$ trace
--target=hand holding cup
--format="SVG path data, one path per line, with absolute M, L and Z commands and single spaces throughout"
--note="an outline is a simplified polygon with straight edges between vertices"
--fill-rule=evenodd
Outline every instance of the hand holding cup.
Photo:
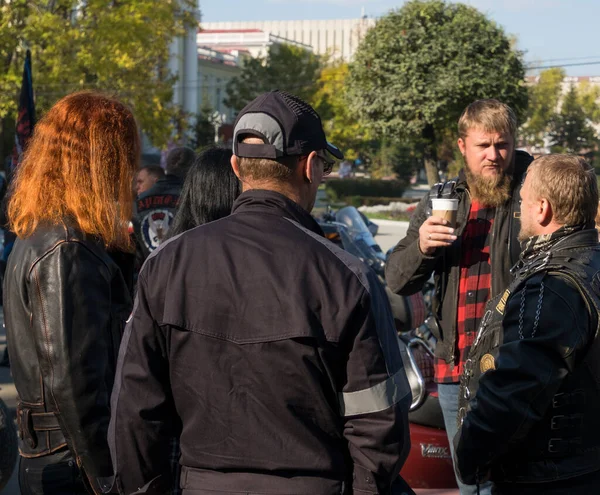
M 426 219 L 419 229 L 419 247 L 422 253 L 429 256 L 433 255 L 436 249 L 440 247 L 446 247 L 450 245 L 455 241 L 457 237 L 455 233 L 458 203 L 458 199 L 432 198 L 432 216 Z

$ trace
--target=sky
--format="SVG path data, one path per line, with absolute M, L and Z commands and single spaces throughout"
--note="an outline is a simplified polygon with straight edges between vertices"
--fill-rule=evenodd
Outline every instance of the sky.
M 564 67 L 569 76 L 600 76 L 600 0 L 463 0 L 463 2 L 478 9 L 502 26 L 507 34 L 517 37 L 517 48 L 525 52 L 525 61 L 532 66 L 545 66 L 555 64 L 577 64 L 593 62 L 598 64 Z M 221 21 L 292 20 L 340 19 L 360 17 L 363 8 L 368 17 L 380 17 L 390 10 L 401 7 L 404 2 L 388 0 L 200 0 L 202 20 L 206 22 Z

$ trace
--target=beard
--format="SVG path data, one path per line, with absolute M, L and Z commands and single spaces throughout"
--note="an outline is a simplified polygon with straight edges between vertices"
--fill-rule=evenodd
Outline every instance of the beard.
M 530 224 L 524 222 L 525 218 L 521 217 L 521 227 L 518 236 L 518 240 L 521 244 L 522 243 L 530 238 L 535 236 L 536 234 L 533 232 Z
M 487 207 L 497 207 L 503 204 L 510 199 L 511 176 L 504 171 L 500 171 L 500 173 L 491 177 L 473 174 L 466 163 L 464 169 L 471 196 Z

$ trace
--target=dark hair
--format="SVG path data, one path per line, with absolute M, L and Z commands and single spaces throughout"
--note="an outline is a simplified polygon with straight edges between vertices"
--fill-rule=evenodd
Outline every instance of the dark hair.
M 229 149 L 214 147 L 204 151 L 198 156 L 190 169 L 183 186 L 178 209 L 170 228 L 168 237 L 172 237 L 198 226 L 221 218 L 230 214 L 234 202 L 241 192 L 241 186 L 231 167 L 230 161 L 233 152 Z
M 177 147 L 170 151 L 166 159 L 166 165 L 165 170 L 167 175 L 174 175 L 184 180 L 191 166 L 196 158 L 195 152 L 191 149 L 187 147 Z
M 164 177 L 165 173 L 164 169 L 161 166 L 157 165 L 147 165 L 149 166 L 144 166 L 138 169 L 138 172 L 145 170 L 147 171 L 148 175 L 155 177 L 157 179 Z

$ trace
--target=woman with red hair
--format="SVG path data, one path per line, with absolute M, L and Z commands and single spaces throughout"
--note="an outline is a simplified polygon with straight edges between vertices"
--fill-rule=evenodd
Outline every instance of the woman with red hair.
M 131 213 L 131 184 L 139 163 L 140 143 L 137 126 L 132 112 L 116 99 L 93 92 L 81 92 L 67 96 L 54 105 L 39 122 L 13 182 L 8 208 L 11 229 L 18 237 L 8 261 L 5 278 L 4 307 L 12 372 L 19 397 L 17 412 L 21 455 L 19 478 L 21 494 L 62 493 L 100 493 L 110 487 L 112 472 L 107 436 L 110 414 L 109 405 L 122 329 L 131 309 L 131 272 L 133 257 L 127 228 Z

